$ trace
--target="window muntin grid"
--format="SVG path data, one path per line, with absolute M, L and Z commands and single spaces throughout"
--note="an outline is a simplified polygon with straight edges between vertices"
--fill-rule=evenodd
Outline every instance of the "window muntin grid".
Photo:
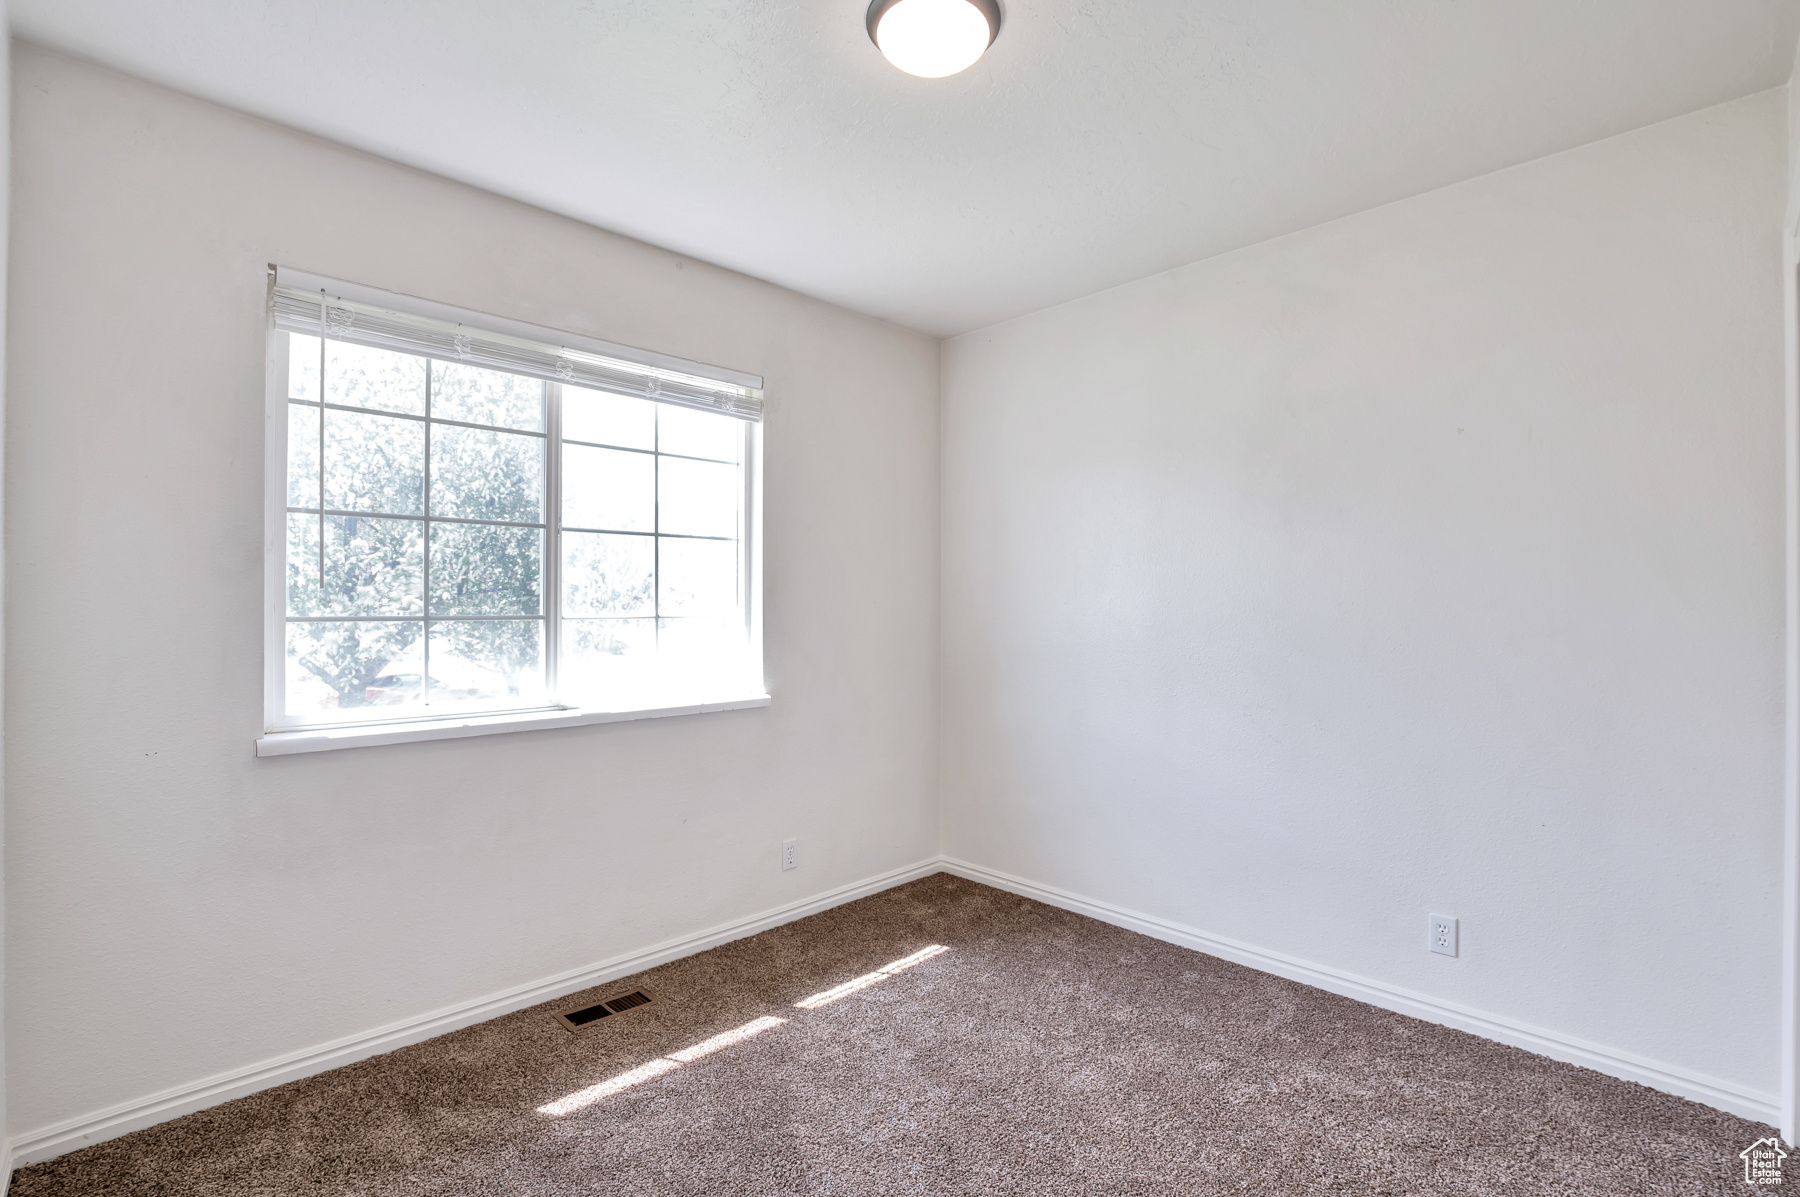
M 561 664 L 568 690 L 654 690 L 658 682 L 699 672 L 696 659 L 740 650 L 744 608 L 744 425 L 717 416 L 576 387 L 562 387 L 557 415 L 566 476 L 559 511 Z M 671 501 L 685 497 L 669 486 L 672 472 L 707 468 L 728 475 L 723 485 L 735 495 L 732 503 L 713 502 L 714 511 L 728 515 L 730 527 L 689 531 L 670 524 Z M 711 604 L 696 605 L 677 564 L 697 552 L 714 554 L 711 579 L 730 587 L 728 598 L 721 589 Z M 632 473 L 637 477 L 625 496 L 589 493 Z M 603 569 L 584 568 L 599 553 L 614 557 Z M 695 428 L 710 429 L 712 438 L 694 436 Z M 616 558 L 635 555 L 635 567 Z
M 729 417 L 483 370 L 476 373 L 514 380 L 509 404 L 447 403 L 444 379 L 473 367 L 286 332 L 288 355 L 287 602 L 283 617 L 288 675 L 272 726 L 316 726 L 569 706 L 602 690 L 654 689 L 744 652 L 747 424 Z M 579 457 L 590 450 L 649 465 L 648 527 L 612 519 L 565 520 L 565 468 L 573 491 L 607 485 L 609 471 Z M 536 484 L 531 504 L 522 504 L 518 486 L 474 487 L 447 475 L 438 448 L 460 438 L 502 447 L 520 464 L 519 445 L 531 443 Z M 579 552 L 601 542 L 647 546 L 649 587 L 638 603 L 621 606 L 615 593 L 595 603 L 594 564 Z M 389 540 L 384 607 L 334 610 L 327 582 L 354 594 L 382 588 L 349 576 L 349 543 L 372 526 Z M 318 685 L 296 684 L 297 634 L 323 641 L 336 623 L 340 639 L 375 628 L 377 644 L 352 646 L 338 656 L 363 660 L 363 670 L 337 670 L 321 697 Z M 387 458 L 378 478 L 334 478 L 333 422 L 390 432 L 414 427 L 416 439 L 392 434 L 374 456 Z M 443 584 L 452 558 L 465 574 L 493 558 L 532 565 L 483 602 L 464 602 Z M 390 375 L 385 386 L 334 386 L 333 354 L 420 373 L 417 399 Z M 484 631 L 491 649 L 503 623 L 513 640 L 509 659 L 470 661 L 442 640 L 458 628 Z M 315 602 L 293 584 L 302 557 L 319 584 Z M 685 517 L 695 490 L 712 493 L 705 519 Z M 584 410 L 596 401 L 630 417 L 595 423 Z M 394 566 L 396 556 L 417 561 L 416 582 Z M 373 674 L 371 660 L 385 652 L 393 661 Z M 498 539 L 512 538 L 511 551 L 488 552 Z M 518 403 L 520 386 L 535 392 L 532 405 Z M 477 543 L 459 556 L 450 551 L 457 541 Z M 572 403 L 564 436 L 565 392 Z

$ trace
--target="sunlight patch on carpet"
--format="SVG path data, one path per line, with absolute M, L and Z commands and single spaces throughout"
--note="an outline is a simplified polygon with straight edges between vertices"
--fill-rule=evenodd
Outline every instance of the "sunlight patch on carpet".
M 830 989 L 803 999 L 795 1004 L 800 1009 L 815 1009 L 872 985 L 949 950 L 945 945 L 932 945 L 920 951 L 895 961 L 875 971 L 853 979 Z
M 687 1064 L 727 1047 L 743 1042 L 767 1030 L 785 1023 L 786 1019 L 765 1016 L 681 1050 L 673 1052 L 537 1108 L 539 1114 L 558 1117 L 579 1111 L 619 1092 L 678 1069 Z

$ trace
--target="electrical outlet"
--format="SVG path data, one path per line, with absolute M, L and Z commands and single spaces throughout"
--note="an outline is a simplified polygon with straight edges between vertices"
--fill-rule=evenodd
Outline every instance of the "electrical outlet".
M 1451 917 L 1433 914 L 1428 916 L 1429 935 L 1428 944 L 1430 951 L 1453 957 L 1458 956 L 1458 919 Z
M 794 870 L 797 866 L 797 840 L 790 838 L 782 842 L 782 871 Z

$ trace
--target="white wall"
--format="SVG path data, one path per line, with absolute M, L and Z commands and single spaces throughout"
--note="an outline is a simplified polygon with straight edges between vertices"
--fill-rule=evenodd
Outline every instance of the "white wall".
M 1785 228 L 1792 229 L 1800 215 L 1800 90 L 1792 86 L 1800 75 L 1800 44 L 1796 44 L 1788 86 L 1782 90 L 1786 98 L 1788 189 Z
M 6 663 L 9 1126 L 15 1136 L 218 1073 L 571 969 L 916 862 L 937 853 L 936 710 L 938 345 L 929 338 L 21 44 L 15 56 L 14 293 L 6 499 L 11 654 Z M 766 375 L 770 409 L 766 426 L 766 638 L 769 709 L 258 760 L 251 749 L 260 728 L 264 272 L 269 261 Z M 781 873 L 778 843 L 798 836 L 802 867 Z
M 1800 1103 L 1797 1099 L 1797 1084 L 1800 1080 L 1800 1024 L 1800 859 L 1800 708 L 1800 610 L 1800 466 L 1800 330 L 1796 329 L 1795 229 L 1800 207 L 1800 90 L 1793 85 L 1800 74 L 1800 48 L 1797 44 L 1786 93 L 1787 148 L 1787 208 L 1784 224 L 1784 272 L 1785 408 L 1786 539 L 1785 660 L 1784 862 L 1780 1074 L 1781 1132 L 1790 1144 L 1800 1137 Z
M 944 369 L 944 838 L 950 856 L 1697 1074 L 1772 1103 L 1777 1085 L 1782 802 L 1783 548 L 1781 257 L 1785 95 L 1765 93 L 1132 284 L 947 342 Z M 1452 960 L 1425 950 L 1427 912 L 1460 917 L 1464 954 Z
M 0 54 L 0 604 L 4 601 L 6 575 L 4 561 L 4 434 L 6 401 L 6 313 L 10 187 L 10 54 Z M 5 1111 L 7 1098 L 4 1003 L 5 955 L 4 855 L 5 795 L 4 711 L 3 692 L 5 647 L 4 624 L 0 621 L 0 1112 Z M 10 1182 L 11 1157 L 9 1144 L 0 1143 L 0 1195 L 4 1194 Z M 0 0 L 0 37 L 8 37 L 9 24 L 7 0 Z

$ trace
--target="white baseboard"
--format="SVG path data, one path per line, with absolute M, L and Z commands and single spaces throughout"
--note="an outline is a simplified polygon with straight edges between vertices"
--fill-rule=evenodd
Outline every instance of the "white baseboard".
M 1764 1123 L 1778 1122 L 1778 1098 L 1689 1070 L 1336 970 L 948 857 L 939 857 L 892 871 L 741 920 L 415 1018 L 242 1068 L 28 1132 L 0 1147 L 0 1197 L 5 1197 L 12 1170 L 255 1092 L 326 1071 L 633 974 L 942 871 L 1233 962 L 1426 1021 L 1441 1024 L 1663 1091 Z
M 5 1148 L 7 1165 L 25 1166 L 255 1092 L 343 1066 L 673 961 L 941 871 L 941 862 L 934 858 L 704 931 L 353 1036 L 309 1048 L 17 1135 Z
M 1091 899 L 945 856 L 940 863 L 943 871 L 1130 930 L 1402 1014 L 1446 1026 L 1653 1088 L 1766 1124 L 1779 1125 L 1779 1098 L 1690 1070 L 1375 981 Z

